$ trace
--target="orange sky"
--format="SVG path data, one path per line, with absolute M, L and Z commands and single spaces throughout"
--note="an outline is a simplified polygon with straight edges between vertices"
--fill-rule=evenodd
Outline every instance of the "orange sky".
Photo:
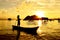
M 40 0 L 42 1 L 36 0 L 38 1 L 34 0 L 26 0 L 24 1 L 19 5 L 16 4 L 16 6 L 10 7 L 6 9 L 7 8 L 4 8 L 0 9 L 0 18 L 9 18 L 7 17 L 13 18 L 17 18 L 15 17 L 19 14 L 21 18 L 23 18 L 27 16 L 28 15 L 35 15 L 35 12 L 38 11 L 43 11 L 44 12 L 44 16 L 48 17 L 49 18 L 56 18 L 60 17 L 60 4 L 59 6 L 60 2 L 59 0 L 49 0 L 51 1 L 47 0 Z

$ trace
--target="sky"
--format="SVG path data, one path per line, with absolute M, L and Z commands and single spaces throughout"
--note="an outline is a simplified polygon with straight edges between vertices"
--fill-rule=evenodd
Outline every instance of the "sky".
M 16 18 L 18 14 L 19 16 L 20 14 L 20 18 L 24 18 L 28 15 L 35 15 L 35 12 L 38 11 L 43 11 L 45 16 L 49 18 L 60 18 L 60 0 L 0 0 L 0 20 L 2 18 L 3 19 L 10 18 L 8 17 L 12 18 Z

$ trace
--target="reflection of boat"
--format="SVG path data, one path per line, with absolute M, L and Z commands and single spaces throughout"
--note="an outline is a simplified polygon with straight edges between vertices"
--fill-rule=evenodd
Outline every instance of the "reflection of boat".
M 37 34 L 36 31 L 38 27 L 37 25 L 37 27 L 29 28 L 22 27 L 13 25 L 12 28 L 13 26 L 13 30 L 16 30 L 25 32 L 29 34 L 36 35 Z

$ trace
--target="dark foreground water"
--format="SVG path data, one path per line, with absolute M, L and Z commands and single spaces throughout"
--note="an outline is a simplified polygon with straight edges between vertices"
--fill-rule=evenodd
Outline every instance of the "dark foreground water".
M 20 32 L 20 36 L 19 40 L 60 40 L 60 22 L 59 24 L 57 20 L 54 21 L 49 21 L 45 23 L 42 23 L 42 26 L 40 23 L 41 27 L 40 25 L 38 29 L 37 30 L 37 34 L 39 35 L 34 35 L 28 34 L 24 32 Z M 10 21 L 6 20 L 0 20 L 0 40 L 16 40 L 16 38 L 17 32 L 15 30 L 13 33 L 12 29 L 12 25 L 17 25 L 17 21 L 15 20 Z M 32 26 L 30 27 L 34 26 L 37 26 L 38 25 L 38 21 L 31 22 L 25 21 L 21 21 L 21 26 L 27 26 L 25 27 Z M 24 23 L 24 24 L 23 25 L 23 23 Z M 30 23 L 30 24 L 29 25 L 29 23 Z

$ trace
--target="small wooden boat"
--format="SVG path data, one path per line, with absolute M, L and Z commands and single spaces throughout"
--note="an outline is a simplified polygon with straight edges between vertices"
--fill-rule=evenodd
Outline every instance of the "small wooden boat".
M 12 25 L 13 29 L 13 30 L 22 31 L 28 33 L 28 34 L 37 35 L 36 31 L 38 27 L 39 26 L 31 28 L 26 28 L 18 26 Z

